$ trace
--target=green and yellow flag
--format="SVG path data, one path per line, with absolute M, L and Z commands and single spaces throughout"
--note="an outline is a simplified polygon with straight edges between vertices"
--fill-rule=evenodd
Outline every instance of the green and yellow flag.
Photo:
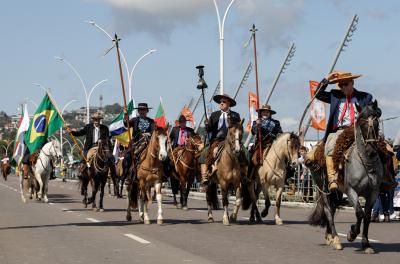
M 48 138 L 61 128 L 63 124 L 63 120 L 47 94 L 46 94 L 43 99 L 41 103 L 35 113 L 33 118 L 30 123 L 29 128 L 24 137 L 25 143 L 29 149 L 30 153 L 34 152 L 45 144 Z

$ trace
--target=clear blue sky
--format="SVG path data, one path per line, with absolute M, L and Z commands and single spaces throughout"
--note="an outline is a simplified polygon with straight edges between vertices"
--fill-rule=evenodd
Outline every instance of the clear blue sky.
M 102 58 L 103 51 L 112 45 L 102 33 L 82 21 L 94 20 L 111 33 L 117 32 L 122 38 L 121 44 L 131 68 L 139 57 L 152 47 L 159 51 L 147 57 L 136 69 L 133 84 L 135 102 L 147 102 L 156 109 L 161 95 L 165 103 L 168 120 L 172 121 L 182 106 L 188 102 L 191 96 L 197 97 L 198 93 L 196 89 L 197 73 L 194 67 L 199 64 L 205 65 L 205 78 L 210 88 L 208 94 L 213 90 L 219 79 L 219 48 L 217 20 L 212 0 L 73 0 L 65 1 L 45 0 L 29 1 L 16 0 L 3 2 L 0 12 L 0 28 L 3 36 L 0 51 L 1 93 L 2 97 L 0 109 L 15 114 L 17 105 L 28 97 L 37 102 L 41 100 L 43 92 L 30 83 L 38 82 L 50 88 L 60 108 L 71 99 L 80 100 L 73 107 L 85 105 L 83 91 L 77 78 L 67 66 L 54 61 L 54 56 L 62 56 L 77 67 L 88 87 L 105 78 L 110 80 L 97 89 L 92 96 L 91 105 L 99 105 L 99 95 L 103 94 L 105 104 L 117 102 L 122 104 L 119 75 L 114 51 Z M 282 121 L 285 130 L 294 130 L 309 98 L 308 79 L 320 80 L 326 74 L 340 42 L 352 16 L 357 13 L 360 18 L 358 29 L 349 46 L 339 59 L 336 69 L 364 74 L 356 83 L 356 88 L 372 93 L 382 108 L 384 118 L 400 115 L 400 101 L 398 72 L 399 66 L 398 56 L 400 16 L 400 2 L 395 0 L 380 1 L 368 0 L 237 0 L 229 13 L 225 29 L 225 91 L 233 93 L 241 79 L 246 66 L 252 58 L 252 49 L 242 49 L 249 36 L 249 29 L 254 22 L 258 28 L 258 54 L 261 96 L 265 97 L 291 43 L 295 43 L 297 50 L 293 61 L 281 79 L 271 100 L 271 105 L 279 113 L 275 116 Z M 254 71 L 238 98 L 237 110 L 247 119 L 247 91 L 255 89 Z M 400 119 L 385 122 L 385 133 L 392 138 L 400 127 Z M 228 1 L 218 0 L 220 9 L 224 9 Z M 310 133 L 309 137 L 316 137 L 316 133 Z M 35 110 L 30 104 L 30 112 Z

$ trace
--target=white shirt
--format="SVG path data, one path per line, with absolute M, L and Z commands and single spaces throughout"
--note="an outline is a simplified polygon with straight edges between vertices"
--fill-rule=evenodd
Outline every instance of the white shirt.
M 224 119 L 225 120 L 226 128 L 230 127 L 229 126 L 228 119 L 228 112 L 225 112 L 221 110 L 221 113 L 218 124 L 218 129 L 220 129 L 222 127 L 223 123 Z
M 94 139 L 93 143 L 97 143 L 98 139 L 99 141 L 100 132 L 100 128 L 95 126 L 94 129 Z
M 339 109 L 337 119 L 337 126 L 340 127 L 347 127 L 351 125 L 352 125 L 350 112 L 351 114 L 351 108 L 350 104 L 348 104 L 346 109 L 344 109 L 347 99 L 348 98 L 342 98 L 339 105 Z M 354 110 L 354 122 L 356 121 L 359 114 L 356 106 L 357 100 L 354 96 L 352 99 L 351 97 L 351 103 Z M 340 123 L 340 117 L 342 116 L 343 112 L 344 110 L 345 112 L 343 118 Z

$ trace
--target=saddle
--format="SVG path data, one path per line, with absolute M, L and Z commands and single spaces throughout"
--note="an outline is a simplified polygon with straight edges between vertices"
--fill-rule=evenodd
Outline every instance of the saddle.
M 221 156 L 222 151 L 224 148 L 224 141 L 222 140 L 215 140 L 211 145 L 206 155 L 206 158 L 205 163 L 209 169 L 211 166 L 211 165 L 218 161 Z
M 260 153 L 258 149 L 259 147 L 259 145 L 258 144 L 254 144 L 250 152 L 252 153 L 251 157 L 251 161 L 253 164 L 253 165 L 257 167 L 261 165 Z M 262 159 L 267 155 L 272 145 L 272 143 L 267 143 L 269 144 L 263 144 L 262 149 L 263 156 Z

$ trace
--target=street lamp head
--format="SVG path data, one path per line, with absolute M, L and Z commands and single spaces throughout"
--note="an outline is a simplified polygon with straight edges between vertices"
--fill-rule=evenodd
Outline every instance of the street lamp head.
M 65 60 L 61 57 L 57 56 L 53 57 L 56 58 L 54 59 L 60 62 L 64 61 Z
M 148 52 L 152 53 L 157 52 L 157 49 L 152 49 Z
M 93 25 L 97 24 L 94 22 L 96 21 L 91 20 L 86 20 L 83 22 Z
M 198 89 L 202 90 L 207 88 L 208 87 L 204 79 L 203 80 L 204 72 L 204 66 L 202 65 L 198 65 L 200 66 L 196 66 L 196 69 L 200 70 L 199 71 L 198 75 L 199 77 L 198 86 L 197 84 L 197 89 Z

